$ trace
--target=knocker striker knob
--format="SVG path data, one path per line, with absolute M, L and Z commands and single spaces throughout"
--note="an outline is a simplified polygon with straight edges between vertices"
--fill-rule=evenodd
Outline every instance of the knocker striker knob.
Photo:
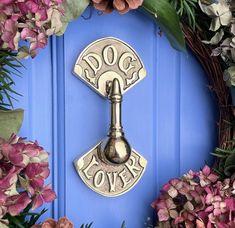
M 111 103 L 111 120 L 109 132 L 108 137 L 100 144 L 99 153 L 101 158 L 104 162 L 118 165 L 121 164 L 126 163 L 130 157 L 131 153 L 131 148 L 129 144 L 124 135 L 124 133 L 121 121 L 121 108 L 122 96 L 121 91 L 120 84 L 118 79 L 114 78 L 113 81 L 109 81 L 106 86 L 107 86 L 108 97 Z

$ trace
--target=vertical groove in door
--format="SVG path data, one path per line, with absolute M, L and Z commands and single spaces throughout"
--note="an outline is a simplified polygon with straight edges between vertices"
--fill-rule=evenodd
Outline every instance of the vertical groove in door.
M 65 188 L 66 184 L 65 165 L 65 112 L 64 87 L 64 37 L 57 38 L 53 38 L 52 50 L 53 56 L 52 54 L 53 76 L 53 143 L 53 182 L 56 193 L 57 191 L 58 198 L 53 205 L 53 213 L 54 219 L 65 215 L 65 209 L 66 203 L 65 201 L 66 197 Z
M 154 195 L 154 197 L 156 197 L 158 193 L 159 189 L 159 177 L 157 173 L 157 167 L 156 163 L 158 160 L 157 145 L 158 141 L 157 134 L 157 86 L 158 88 L 157 81 L 157 69 L 156 64 L 158 60 L 158 45 L 159 47 L 157 34 L 158 30 L 158 26 L 157 26 L 154 24 L 153 34 L 156 36 L 153 40 L 153 76 L 152 74 L 153 80 L 152 78 L 153 84 L 153 128 L 153 149 L 152 153 L 153 153 L 154 162 L 153 175 L 154 179 L 153 181 L 154 185 L 153 185 L 155 189 L 153 189 Z
M 179 64 L 179 53 L 171 48 L 165 36 L 158 36 L 157 48 L 156 77 L 156 98 L 157 96 L 156 105 L 156 137 L 157 147 L 156 151 L 157 155 L 156 159 L 158 185 L 156 190 L 159 191 L 163 184 L 167 182 L 170 179 L 177 176 L 179 172 L 179 131 L 179 120 L 180 116 L 179 112 L 180 96 L 180 86 L 179 79 L 180 75 Z

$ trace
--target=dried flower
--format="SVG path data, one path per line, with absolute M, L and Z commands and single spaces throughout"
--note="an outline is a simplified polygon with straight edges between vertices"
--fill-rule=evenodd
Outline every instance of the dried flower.
M 74 227 L 71 221 L 66 218 L 67 217 L 62 217 L 62 219 L 61 217 L 57 223 L 55 220 L 50 218 L 46 220 L 40 225 L 35 225 L 31 228 L 61 228 L 59 227 L 68 228 L 72 228 Z
M 26 57 L 29 53 L 33 58 L 36 54 L 38 48 L 43 48 L 47 45 L 48 36 L 58 33 L 62 27 L 61 17 L 64 10 L 62 4 L 62 0 L 18 0 L 14 1 L 10 0 L 3 0 L 0 4 L 0 48 L 6 49 L 14 51 L 20 51 L 18 56 Z M 29 48 L 27 49 L 24 47 L 19 49 L 18 45 L 20 40 L 25 40 L 29 42 Z
M 210 227 L 231 228 L 235 223 L 235 190 L 234 192 L 235 185 L 234 180 L 228 178 L 222 181 L 218 180 L 218 176 L 212 172 L 209 166 L 205 166 L 200 172 L 194 172 L 191 170 L 180 179 L 173 179 L 163 186 L 160 196 L 156 201 L 152 203 L 152 207 L 156 210 L 160 227 L 194 227 L 203 228 Z
M 48 153 L 36 142 L 30 142 L 13 134 L 9 140 L 0 139 L 0 226 L 4 227 L 1 223 L 7 224 L 7 221 L 4 216 L 8 214 L 12 216 L 17 216 L 32 202 L 32 209 L 40 207 L 45 202 L 52 202 L 56 197 L 56 193 L 52 190 L 51 185 L 44 186 L 45 179 L 49 176 L 48 159 Z

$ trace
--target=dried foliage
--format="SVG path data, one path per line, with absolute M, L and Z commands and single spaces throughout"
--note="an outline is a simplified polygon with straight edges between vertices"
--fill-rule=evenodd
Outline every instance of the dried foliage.
M 234 108 L 231 100 L 229 88 L 226 85 L 223 78 L 223 70 L 220 57 L 210 55 L 213 49 L 209 46 L 200 41 L 203 40 L 204 36 L 202 33 L 193 31 L 189 26 L 185 25 L 184 24 L 183 29 L 187 45 L 188 45 L 199 61 L 204 69 L 208 77 L 210 83 L 209 87 L 214 93 L 217 99 L 218 103 L 219 112 L 218 131 L 218 147 L 230 151 L 234 151 L 235 145 L 235 136 L 234 113 Z M 225 152 L 226 157 L 217 156 L 218 158 L 218 162 L 216 167 L 221 176 L 229 176 L 224 173 L 225 171 L 225 161 L 229 154 Z

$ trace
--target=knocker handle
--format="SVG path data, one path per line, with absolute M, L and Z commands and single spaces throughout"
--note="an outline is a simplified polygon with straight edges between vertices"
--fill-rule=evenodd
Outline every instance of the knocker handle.
M 124 136 L 124 133 L 121 121 L 121 109 L 122 97 L 120 85 L 119 81 L 116 77 L 112 82 L 107 82 L 107 87 L 108 97 L 111 103 L 111 120 L 108 138 L 104 140 L 103 141 L 100 145 L 99 154 L 102 160 L 107 163 L 115 164 L 119 165 L 120 164 L 126 163 L 129 158 L 131 154 L 131 148 L 128 142 Z

